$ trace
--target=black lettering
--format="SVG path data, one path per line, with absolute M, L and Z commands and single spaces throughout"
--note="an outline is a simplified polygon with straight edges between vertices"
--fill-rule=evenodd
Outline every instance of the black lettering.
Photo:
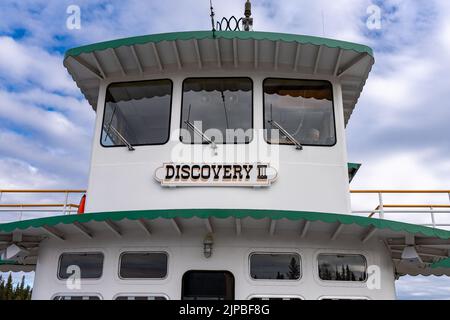
M 176 174 L 175 179 L 179 180 L 180 178 L 180 167 L 182 166 L 178 165 L 176 167 Z
M 184 180 L 188 180 L 190 176 L 190 167 L 187 165 L 183 165 L 181 169 L 182 172 L 181 177 Z
M 211 169 L 209 165 L 206 165 L 202 167 L 201 171 L 201 175 L 202 179 L 207 180 L 209 180 L 211 173 Z M 206 174 L 205 172 L 206 170 Z
M 231 175 L 232 167 L 231 165 L 224 165 L 223 167 L 224 171 L 223 178 L 224 180 L 228 180 L 232 179 L 232 173 Z
M 233 168 L 234 166 L 234 174 L 233 179 L 237 179 L 242 180 L 243 176 L 241 172 L 242 170 L 242 166 L 238 165 L 234 165 Z
M 166 175 L 165 179 L 167 180 L 172 179 L 175 175 L 175 169 L 173 165 L 166 165 Z
M 258 175 L 257 179 L 260 180 L 267 180 L 268 178 L 266 172 L 266 170 L 268 166 L 266 165 L 259 165 L 257 166 L 258 170 Z
M 246 172 L 246 180 L 249 180 L 250 178 L 250 173 L 253 168 L 253 165 L 244 165 L 243 167 Z
M 200 166 L 198 165 L 193 165 L 191 169 L 191 178 L 194 180 L 199 180 L 200 178 Z M 198 171 L 197 172 L 197 174 L 194 174 L 194 170 Z
M 220 178 L 220 176 L 219 175 L 222 169 L 222 165 L 214 165 L 212 169 L 213 169 L 214 176 L 214 180 L 219 180 Z

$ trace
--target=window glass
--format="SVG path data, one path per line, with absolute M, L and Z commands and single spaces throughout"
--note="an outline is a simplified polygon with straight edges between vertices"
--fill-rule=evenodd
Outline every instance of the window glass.
M 131 82 L 111 84 L 107 89 L 105 100 L 105 112 L 103 122 L 103 128 L 101 141 L 103 146 L 127 146 L 128 143 L 133 146 L 144 145 L 152 145 L 163 144 L 167 142 L 169 138 L 171 108 L 172 82 L 169 80 L 153 80 L 149 81 Z
M 334 119 L 332 85 L 326 81 L 279 79 L 266 79 L 264 82 L 264 118 L 265 137 L 268 142 L 274 144 L 295 144 L 284 135 L 279 128 L 280 127 L 288 133 L 298 142 L 303 145 L 312 146 L 331 146 L 336 143 Z M 272 130 L 280 130 L 278 135 L 273 135 Z
M 183 143 L 192 144 L 199 144 L 206 143 L 207 139 L 211 139 L 217 144 L 232 144 L 236 143 L 241 144 L 250 142 L 253 134 L 251 130 L 253 126 L 252 113 L 252 79 L 244 78 L 194 78 L 196 79 L 185 79 L 183 86 L 182 120 L 181 125 L 182 130 L 180 138 Z M 194 125 L 196 129 L 191 126 Z
M 300 256 L 297 254 L 289 254 L 281 253 L 279 254 L 252 254 L 250 257 L 250 271 L 252 279 L 277 280 L 296 280 L 300 279 L 301 270 L 300 269 Z
M 163 296 L 119 296 L 114 300 L 141 300 L 145 301 L 152 300 L 167 300 L 167 298 Z
M 301 298 L 297 297 L 279 297 L 269 296 L 265 296 L 263 297 L 253 297 L 249 300 L 254 301 L 283 301 L 298 300 L 302 300 Z
M 365 257 L 361 255 L 330 254 L 320 254 L 318 257 L 319 276 L 321 280 L 332 281 L 364 282 L 367 276 L 366 272 L 367 264 Z
M 120 277 L 125 279 L 129 278 L 134 279 L 141 279 L 145 278 L 149 279 L 153 278 L 158 279 L 165 278 L 167 274 L 167 266 L 168 258 L 166 253 L 148 252 L 136 252 L 134 253 L 126 253 L 122 254 L 120 261 Z
M 97 279 L 102 276 L 103 264 L 104 257 L 102 253 L 65 253 L 60 256 L 58 275 L 59 279 L 67 279 L 79 268 L 81 275 L 80 275 L 82 279 Z
M 62 295 L 60 296 L 56 296 L 52 299 L 55 300 L 100 300 L 100 297 L 98 296 L 74 296 L 66 295 Z

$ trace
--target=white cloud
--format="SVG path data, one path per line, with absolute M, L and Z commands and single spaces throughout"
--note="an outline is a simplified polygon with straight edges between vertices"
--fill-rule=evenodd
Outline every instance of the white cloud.
M 50 54 L 41 48 L 33 46 L 27 46 L 9 37 L 3 37 L 0 37 L 0 75 L 5 79 L 11 80 L 19 84 L 25 84 L 29 81 L 35 86 L 41 86 L 47 90 L 56 90 L 74 94 L 78 90 L 65 70 L 61 68 L 62 62 L 61 56 L 54 55 Z

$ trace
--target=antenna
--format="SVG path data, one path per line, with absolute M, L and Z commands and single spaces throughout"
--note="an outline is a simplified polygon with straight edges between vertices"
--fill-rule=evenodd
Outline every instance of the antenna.
M 242 23 L 244 31 L 252 31 L 253 29 L 253 19 L 251 16 L 251 4 L 250 0 L 247 0 L 245 4 L 244 18 L 242 18 Z
M 215 14 L 214 15 L 214 10 L 212 2 L 212 0 L 210 0 L 210 13 L 211 21 L 213 36 L 215 39 L 215 30 L 216 32 L 215 26 L 215 22 L 214 18 Z

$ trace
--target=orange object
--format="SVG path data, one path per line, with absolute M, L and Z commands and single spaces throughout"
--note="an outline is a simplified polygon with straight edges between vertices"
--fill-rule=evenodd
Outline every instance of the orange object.
M 79 208 L 78 206 L 77 214 L 84 214 L 85 210 L 86 196 L 87 195 L 83 195 L 80 201 Z

